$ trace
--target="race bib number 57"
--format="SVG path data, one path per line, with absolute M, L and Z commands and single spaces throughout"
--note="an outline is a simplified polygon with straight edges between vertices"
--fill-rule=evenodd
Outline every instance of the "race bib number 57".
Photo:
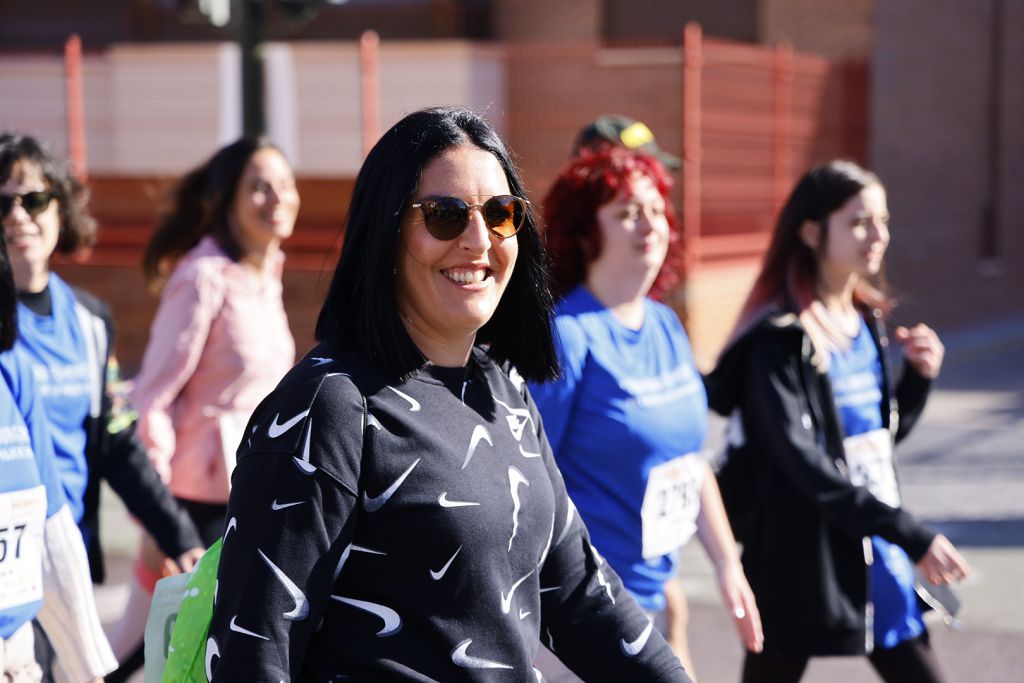
M 696 530 L 696 521 L 699 513 L 701 488 L 706 467 L 703 459 L 696 452 L 675 458 L 650 469 L 641 512 L 642 520 L 642 555 L 646 561 L 669 553 L 681 547 L 692 537 Z
M 0 611 L 42 599 L 42 562 L 41 551 L 43 528 L 46 516 L 46 497 L 44 485 L 25 490 L 0 493 Z

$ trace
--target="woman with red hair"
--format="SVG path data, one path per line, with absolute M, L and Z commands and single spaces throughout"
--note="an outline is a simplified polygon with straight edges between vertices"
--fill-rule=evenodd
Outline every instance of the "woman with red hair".
M 688 671 L 692 672 L 683 618 L 682 625 L 668 621 L 666 589 L 672 591 L 679 549 L 696 533 L 714 564 L 725 604 L 734 617 L 746 648 L 760 648 L 760 626 L 757 608 L 739 563 L 738 554 L 715 481 L 701 452 L 707 429 L 707 398 L 684 330 L 673 310 L 658 301 L 680 280 L 681 246 L 668 193 L 670 182 L 660 163 L 650 156 L 619 148 L 608 148 L 576 158 L 563 169 L 542 204 L 558 305 L 555 321 L 562 373 L 554 382 L 530 386 L 568 490 L 597 547 L 653 621 L 662 628 Z M 686 611 L 684 597 L 677 610 Z
M 946 584 L 966 577 L 969 567 L 947 538 L 920 525 L 902 508 L 893 459 L 893 445 L 910 430 L 923 408 L 931 381 L 939 373 L 944 349 L 933 331 L 924 325 L 893 330 L 908 361 L 902 379 L 894 384 L 885 350 L 889 342 L 882 322 L 892 305 L 881 283 L 882 260 L 890 238 L 885 190 L 876 176 L 849 161 L 836 161 L 812 168 L 797 184 L 781 212 L 764 264 L 744 307 L 733 338 L 707 382 L 710 405 L 717 413 L 733 415 L 730 444 L 719 479 L 733 526 L 744 547 L 743 563 L 761 610 L 765 636 L 763 653 L 747 653 L 742 681 L 798 682 L 811 656 L 865 654 L 885 681 L 944 681 L 921 619 L 912 561 L 929 583 Z

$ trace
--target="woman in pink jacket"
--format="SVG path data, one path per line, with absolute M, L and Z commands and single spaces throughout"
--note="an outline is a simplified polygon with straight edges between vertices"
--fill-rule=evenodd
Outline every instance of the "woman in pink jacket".
M 294 363 L 295 349 L 282 302 L 282 241 L 291 235 L 300 203 L 293 172 L 280 150 L 264 139 L 243 139 L 225 147 L 184 177 L 175 193 L 171 211 L 162 218 L 147 247 L 144 258 L 144 275 L 151 288 L 160 292 L 160 302 L 150 332 L 149 342 L 130 397 L 139 414 L 138 429 L 154 464 L 181 505 L 189 512 L 207 547 L 222 533 L 235 454 L 250 413 Z M 152 543 L 144 538 L 135 589 L 118 632 L 113 634 L 114 647 L 122 662 L 143 631 L 131 614 L 143 621 L 162 560 Z

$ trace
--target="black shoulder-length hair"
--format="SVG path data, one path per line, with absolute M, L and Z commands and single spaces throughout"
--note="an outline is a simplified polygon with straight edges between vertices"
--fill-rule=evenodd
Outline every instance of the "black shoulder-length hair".
M 411 113 L 388 130 L 372 148 L 358 173 L 348 214 L 342 252 L 317 323 L 316 338 L 339 350 L 359 350 L 391 374 L 403 379 L 427 362 L 408 334 L 400 318 L 396 295 L 395 277 L 401 216 L 415 197 L 422 170 L 433 159 L 447 149 L 468 143 L 493 154 L 504 170 L 511 193 L 525 198 L 525 189 L 506 146 L 489 123 L 475 112 L 458 108 L 430 108 Z M 523 377 L 537 382 L 556 377 L 558 368 L 551 330 L 552 300 L 548 284 L 546 261 L 535 214 L 529 209 L 518 233 L 518 256 L 506 289 L 491 319 L 479 331 L 475 342 L 488 345 L 490 355 L 499 362 L 510 361 Z

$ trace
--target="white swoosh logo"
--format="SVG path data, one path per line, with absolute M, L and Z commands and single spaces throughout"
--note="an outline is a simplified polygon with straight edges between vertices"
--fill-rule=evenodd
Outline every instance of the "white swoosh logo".
M 508 550 L 510 553 L 513 540 L 516 536 L 519 522 L 518 517 L 521 507 L 521 503 L 518 492 L 518 488 L 520 484 L 530 485 L 528 481 L 520 471 L 514 467 L 509 466 L 508 469 L 511 496 L 513 500 L 513 527 L 508 546 Z
M 453 508 L 467 506 L 479 506 L 480 502 L 475 502 L 451 500 L 447 499 L 447 492 L 442 492 L 438 499 L 438 503 L 441 507 L 448 508 Z
M 419 412 L 421 409 L 420 403 L 418 401 L 404 393 L 394 388 L 395 387 L 388 386 L 393 392 L 403 399 L 409 403 L 410 407 L 410 412 Z
M 278 424 L 277 420 L 280 418 L 280 412 L 275 416 L 267 431 L 269 437 L 276 439 L 288 431 L 300 421 L 308 415 L 309 409 L 290 419 L 282 424 Z
M 269 640 L 269 638 L 243 628 L 236 624 L 237 615 L 232 617 L 229 624 L 230 630 L 238 633 L 265 640 Z
M 467 654 L 468 647 L 472 643 L 472 639 L 466 639 L 458 644 L 453 650 L 451 654 L 452 661 L 458 666 L 465 668 L 480 669 L 513 669 L 514 667 L 495 661 L 471 656 Z
M 533 668 L 533 673 L 535 674 L 536 682 L 539 683 L 543 683 L 544 680 L 542 672 L 535 668 Z
M 538 562 L 538 568 L 544 564 L 552 543 L 555 523 L 555 516 L 553 513 L 552 518 L 551 528 L 547 542 Z
M 334 579 L 336 580 L 340 574 L 349 557 L 351 552 L 360 552 L 385 556 L 387 553 L 355 545 L 351 543 L 344 549 L 334 573 Z
M 532 417 L 527 409 L 514 408 L 497 399 L 493 399 L 511 414 L 506 417 L 510 430 L 516 441 L 521 441 L 523 431 L 527 422 L 532 422 Z
M 444 565 L 441 569 L 437 572 L 430 570 L 430 574 L 433 580 L 437 581 L 441 579 L 445 574 L 457 555 L 458 555 L 462 548 L 461 544 L 460 546 L 453 555 Z
M 310 457 L 310 442 L 313 429 L 312 419 L 310 419 L 307 430 L 304 445 L 303 454 L 301 459 L 293 456 L 293 462 L 304 474 L 309 475 L 316 471 L 315 466 L 311 465 L 309 461 Z
M 363 495 L 363 507 L 368 512 L 374 512 L 380 509 L 390 498 L 402 484 L 412 471 L 418 464 L 421 458 L 417 458 L 385 491 L 378 496 L 370 498 L 364 490 Z
M 474 429 L 469 447 L 467 451 L 466 457 L 461 469 L 465 469 L 473 456 L 477 447 L 481 440 L 486 441 L 489 445 L 493 446 L 493 442 L 487 430 L 481 425 L 477 425 Z
M 510 366 L 508 374 L 509 378 L 513 385 L 516 389 L 521 391 L 525 381 L 518 371 L 514 366 Z
M 541 453 L 535 453 L 527 451 L 520 444 L 519 448 L 521 455 L 525 458 L 536 458 L 541 457 Z
M 227 524 L 222 543 L 226 541 L 228 535 L 232 530 L 237 528 L 237 521 L 236 517 L 232 516 Z
M 272 503 L 272 510 L 277 511 L 303 504 L 307 501 L 298 501 L 289 503 L 279 504 L 275 499 Z
M 508 594 L 507 595 L 501 590 L 501 609 L 504 614 L 509 614 L 511 607 L 511 601 L 515 591 L 527 578 L 533 574 L 534 570 L 531 571 L 519 579 L 512 585 Z
M 309 609 L 309 604 L 305 595 L 291 579 L 279 568 L 259 549 L 256 550 L 267 565 L 269 566 L 276 577 L 286 590 L 291 598 L 295 601 L 295 608 L 288 612 L 282 614 L 284 618 L 291 621 L 301 621 L 307 617 Z
M 363 611 L 373 614 L 383 620 L 384 624 L 382 628 L 375 634 L 379 637 L 385 637 L 396 634 L 401 628 L 402 624 L 400 616 L 392 609 L 379 604 L 345 597 L 336 595 L 331 595 L 332 599 L 352 606 Z
M 524 620 L 525 618 L 531 614 L 531 612 L 530 611 L 526 611 L 521 608 L 519 610 L 519 616 L 520 620 Z
M 382 430 L 382 426 L 378 419 L 372 414 L 368 413 L 367 418 L 367 427 L 375 427 L 378 431 Z
M 316 365 L 313 367 L 319 367 L 319 366 L 331 363 L 335 360 L 331 358 L 321 357 L 311 357 L 311 360 L 316 361 Z
M 212 681 L 212 665 L 214 657 L 220 658 L 219 648 L 218 644 L 214 637 L 209 637 L 206 645 L 205 666 L 207 678 L 208 681 Z
M 654 626 L 653 622 L 649 622 L 647 626 L 635 640 L 628 642 L 624 639 L 620 639 L 620 646 L 624 654 L 628 657 L 633 657 L 640 653 L 652 632 Z
M 568 505 L 565 523 L 561 532 L 558 538 L 555 542 L 556 547 L 563 541 L 570 529 L 574 518 L 575 510 L 575 506 L 570 498 L 568 501 Z
M 611 586 L 606 580 L 601 570 L 597 570 L 596 575 L 600 586 L 604 588 L 609 598 L 614 605 L 615 603 L 615 599 L 612 593 Z

